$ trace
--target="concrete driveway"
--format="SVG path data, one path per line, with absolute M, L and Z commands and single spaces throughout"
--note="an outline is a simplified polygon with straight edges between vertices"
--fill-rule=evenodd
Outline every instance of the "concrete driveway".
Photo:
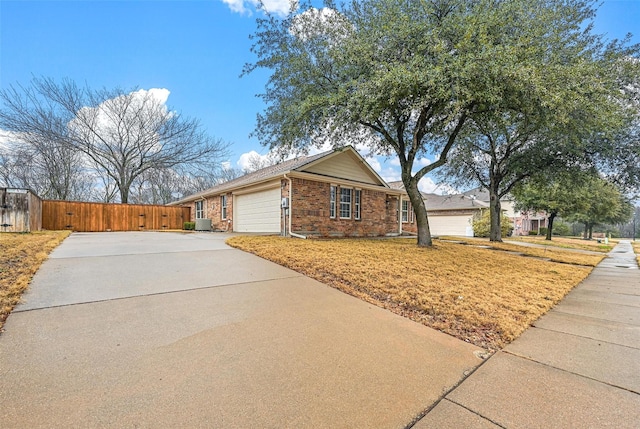
M 480 349 L 366 303 L 292 271 L 223 244 L 228 235 L 213 233 L 131 233 L 75 233 L 53 252 L 37 274 L 22 303 L 8 319 L 0 339 L 0 421 L 3 428 L 71 427 L 94 428 L 355 428 L 405 428 L 482 362 L 475 354 Z

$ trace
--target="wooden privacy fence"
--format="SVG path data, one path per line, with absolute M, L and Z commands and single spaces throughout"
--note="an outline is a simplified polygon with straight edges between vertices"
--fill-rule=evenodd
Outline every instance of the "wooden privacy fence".
M 39 231 L 41 228 L 41 209 L 42 203 L 40 198 L 32 191 L 28 189 L 4 188 L 0 188 L 0 232 L 24 232 Z
M 190 221 L 190 207 L 184 207 L 150 205 L 116 204 L 43 200 L 42 205 L 42 228 L 49 230 L 71 230 L 79 232 L 128 231 L 182 229 L 184 221 Z

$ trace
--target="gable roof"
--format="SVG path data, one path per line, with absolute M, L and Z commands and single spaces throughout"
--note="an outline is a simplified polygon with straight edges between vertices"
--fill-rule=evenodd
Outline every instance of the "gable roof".
M 446 210 L 457 210 L 480 209 L 489 207 L 490 206 L 486 203 L 463 194 L 447 195 L 428 194 L 422 193 L 423 197 L 427 210 L 427 211 Z
M 476 198 L 477 200 L 484 201 L 488 201 L 490 200 L 490 196 L 488 190 L 482 187 L 477 187 L 462 193 L 464 194 L 463 195 Z
M 387 182 L 390 188 L 395 189 L 402 190 L 406 189 L 405 188 L 403 181 L 399 180 L 401 181 L 395 181 Z
M 292 172 L 302 172 L 306 169 L 318 164 L 347 151 L 355 155 L 362 163 L 369 173 L 373 175 L 379 182 L 381 186 L 388 188 L 386 182 L 378 175 L 352 146 L 345 146 L 345 147 L 332 150 L 309 156 L 303 156 L 291 159 L 260 169 L 237 178 L 220 184 L 173 202 L 169 205 L 179 204 L 204 198 L 210 196 L 223 193 L 230 190 L 244 187 L 271 180 Z
M 295 170 L 337 178 L 345 178 L 352 174 L 351 180 L 359 182 L 382 186 L 389 189 L 389 186 L 357 151 L 351 145 L 336 149 L 324 157 L 313 161 Z M 334 157 L 339 157 L 342 162 L 334 163 L 330 163 L 330 159 Z M 333 168 L 338 164 L 341 164 L 342 170 Z M 358 172 L 353 170 L 356 169 L 363 174 L 353 174 Z M 341 175 L 349 170 L 346 176 Z M 357 180 L 354 176 L 360 176 Z M 345 165 L 344 161 L 347 161 Z
M 486 188 L 482 187 L 477 187 L 463 193 L 463 195 L 469 196 L 481 201 L 488 202 L 490 201 L 490 196 L 489 192 Z M 513 201 L 512 195 L 508 194 L 501 199 L 501 201 Z
M 427 211 L 452 210 L 479 209 L 489 207 L 489 205 L 480 199 L 465 194 L 441 195 L 430 193 L 421 192 Z M 396 181 L 387 183 L 391 188 L 396 189 L 404 190 L 405 188 L 402 181 Z

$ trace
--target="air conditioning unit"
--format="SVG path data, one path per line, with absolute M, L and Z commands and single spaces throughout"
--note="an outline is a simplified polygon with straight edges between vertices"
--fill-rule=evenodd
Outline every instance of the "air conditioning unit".
M 195 230 L 198 231 L 211 231 L 212 229 L 212 223 L 211 219 L 196 219 L 195 226 Z

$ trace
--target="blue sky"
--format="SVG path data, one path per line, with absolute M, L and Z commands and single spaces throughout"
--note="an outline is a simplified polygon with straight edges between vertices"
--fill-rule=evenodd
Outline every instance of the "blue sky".
M 170 92 L 168 104 L 185 115 L 199 119 L 211 135 L 232 143 L 230 162 L 235 167 L 242 155 L 251 151 L 266 154 L 267 150 L 249 136 L 254 127 L 256 114 L 265 107 L 255 95 L 262 92 L 268 76 L 265 70 L 240 78 L 243 65 L 254 60 L 250 50 L 249 36 L 255 31 L 255 19 L 261 13 L 255 10 L 255 0 L 204 0 L 180 1 L 162 0 L 60 1 L 0 0 L 0 88 L 17 83 L 27 84 L 32 76 L 44 76 L 59 79 L 66 77 L 95 88 L 167 88 Z M 633 33 L 633 42 L 640 42 L 640 0 L 606 0 L 600 9 L 596 21 L 596 32 L 606 34 L 610 38 L 623 38 L 627 32 Z M 384 178 L 392 180 L 400 177 L 396 167 L 382 158 L 370 160 Z M 275 11 L 287 9 L 287 0 L 266 0 L 266 6 Z

